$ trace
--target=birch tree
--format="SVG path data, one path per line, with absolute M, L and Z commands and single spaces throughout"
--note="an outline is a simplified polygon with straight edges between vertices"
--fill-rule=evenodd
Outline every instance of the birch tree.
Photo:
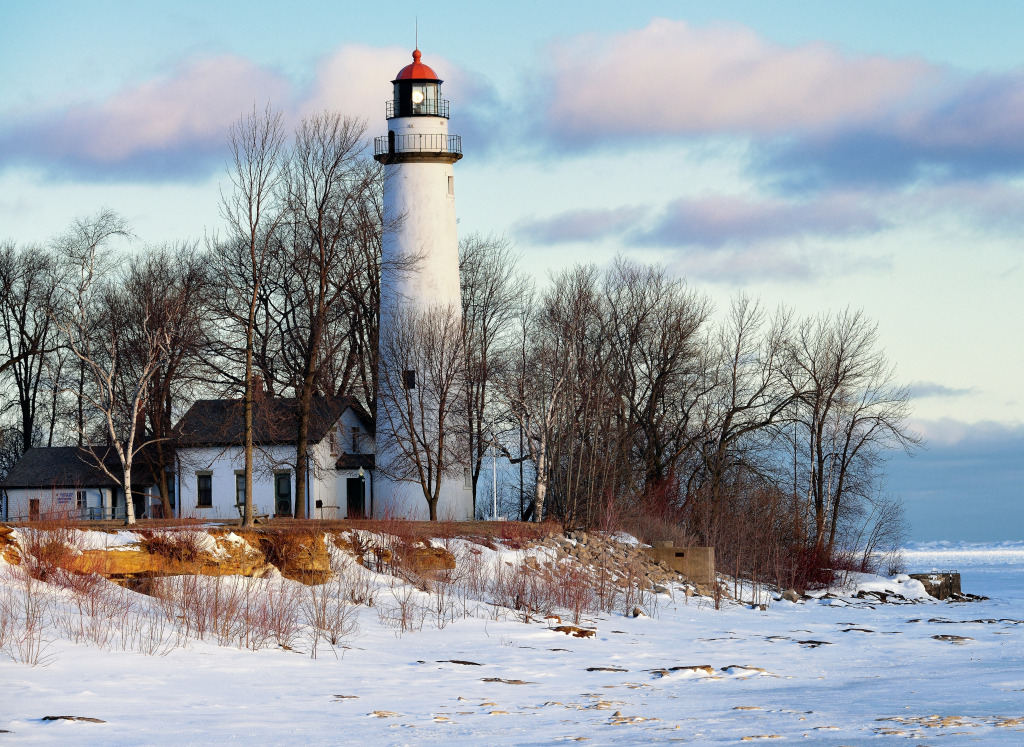
M 66 281 L 59 290 L 53 314 L 53 322 L 64 344 L 81 366 L 86 385 L 68 391 L 90 409 L 103 423 L 109 444 L 118 457 L 121 475 L 114 475 L 107 462 L 105 449 L 90 448 L 98 467 L 123 486 L 125 497 L 126 524 L 135 524 L 132 485 L 132 468 L 141 445 L 139 437 L 140 413 L 148 384 L 169 351 L 170 330 L 160 322 L 151 305 L 131 296 L 122 280 L 114 277 L 115 263 L 104 251 L 112 238 L 132 236 L 127 223 L 113 212 L 104 211 L 91 219 L 77 221 L 59 242 L 67 265 Z

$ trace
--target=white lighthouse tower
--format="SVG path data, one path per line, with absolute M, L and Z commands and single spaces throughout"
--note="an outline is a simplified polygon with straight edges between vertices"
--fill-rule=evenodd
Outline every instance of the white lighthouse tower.
M 429 518 L 424 485 L 440 486 L 436 511 L 438 518 L 473 519 L 473 496 L 463 476 L 464 459 L 458 459 L 458 435 L 450 422 L 441 429 L 436 395 L 430 391 L 431 360 L 407 363 L 410 369 L 386 374 L 385 339 L 412 314 L 446 314 L 457 322 L 461 319 L 461 303 L 453 164 L 462 157 L 460 137 L 448 134 L 448 101 L 442 98 L 438 74 L 421 62 L 421 51 L 413 51 L 413 62 L 400 70 L 393 82 L 393 97 L 387 104 L 388 135 L 375 138 L 375 159 L 384 166 L 384 230 L 382 246 L 379 388 L 377 407 L 377 449 L 378 499 L 373 513 L 421 519 Z M 431 447 L 436 447 L 443 429 L 445 474 L 439 478 L 437 471 L 428 474 Z M 402 420 L 415 411 L 417 434 L 404 433 Z M 405 332 L 406 342 L 413 346 L 418 342 Z

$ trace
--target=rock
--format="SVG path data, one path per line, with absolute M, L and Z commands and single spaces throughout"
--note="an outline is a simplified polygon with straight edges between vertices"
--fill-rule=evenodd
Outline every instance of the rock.
M 932 639 L 958 644 L 963 644 L 976 639 L 970 637 L 948 634 L 932 635 Z
M 106 723 L 105 721 L 97 718 L 80 716 L 74 716 L 63 715 L 59 716 L 46 716 L 42 717 L 41 721 L 58 721 L 63 720 L 96 723 Z
M 580 638 L 588 638 L 596 636 L 596 629 L 587 629 L 572 625 L 561 625 L 550 629 L 556 632 L 560 632 Z
M 801 597 L 794 589 L 790 588 L 783 592 L 781 599 L 795 603 L 801 599 Z
M 633 611 L 631 616 L 635 618 L 642 617 L 647 617 L 646 613 L 639 607 L 635 607 Z
M 445 548 L 437 547 L 410 547 L 403 553 L 403 562 L 407 563 L 413 572 L 420 573 L 425 571 L 446 570 L 454 569 L 456 565 L 455 556 Z M 526 560 L 533 561 L 535 568 L 536 560 L 531 556 Z
M 658 594 L 670 594 L 670 590 L 668 587 L 661 585 L 656 585 L 654 588 L 654 592 Z

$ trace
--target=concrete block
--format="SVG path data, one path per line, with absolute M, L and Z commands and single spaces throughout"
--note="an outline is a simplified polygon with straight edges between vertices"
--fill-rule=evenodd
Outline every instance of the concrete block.
M 655 543 L 656 546 L 644 549 L 653 560 L 662 562 L 670 568 L 681 573 L 694 583 L 705 586 L 712 586 L 716 583 L 715 572 L 714 547 L 683 547 L 665 546 L 661 543 Z

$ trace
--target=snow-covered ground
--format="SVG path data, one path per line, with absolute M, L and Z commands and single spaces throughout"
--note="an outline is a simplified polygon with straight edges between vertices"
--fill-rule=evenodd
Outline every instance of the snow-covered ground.
M 420 631 L 402 633 L 373 609 L 361 608 L 358 632 L 336 656 L 327 648 L 311 660 L 308 645 L 252 651 L 195 641 L 160 656 L 52 640 L 44 667 L 0 660 L 0 740 L 0 744 L 457 744 L 548 744 L 582 739 L 591 744 L 687 743 L 732 744 L 744 739 L 829 745 L 894 744 L 1024 744 L 1024 610 L 1024 544 L 991 546 L 934 544 L 907 548 L 907 571 L 961 570 L 964 591 L 991 597 L 987 602 L 950 604 L 931 602 L 881 605 L 851 598 L 854 586 L 838 598 L 772 603 L 765 611 L 727 604 L 717 611 L 705 598 L 662 595 L 650 618 L 603 613 L 584 622 L 598 630 L 595 638 L 579 639 L 550 629 L 550 622 L 525 624 L 502 614 L 458 619 L 439 630 L 426 619 Z M 863 588 L 899 590 L 912 597 L 913 583 L 858 577 Z M 381 589 L 378 604 L 397 604 L 403 591 Z M 41 720 L 56 715 L 91 717 L 103 722 Z

